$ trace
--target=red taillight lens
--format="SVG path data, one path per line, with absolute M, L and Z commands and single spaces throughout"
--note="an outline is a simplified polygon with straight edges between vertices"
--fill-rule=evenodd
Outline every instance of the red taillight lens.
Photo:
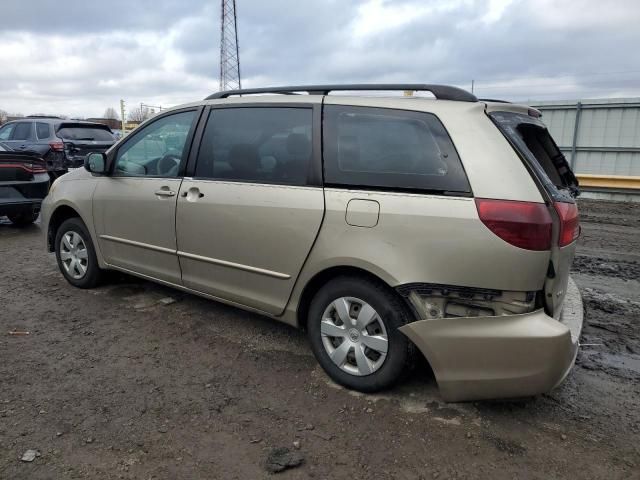
M 29 163 L 19 163 L 15 164 L 7 163 L 3 163 L 5 164 L 0 164 L 0 168 L 4 168 L 21 169 L 29 173 L 35 174 L 36 173 L 46 173 L 47 171 L 44 165 L 33 164 Z
M 29 172 L 34 174 L 37 173 L 45 173 L 47 172 L 46 168 L 42 165 L 36 164 L 25 164 L 25 170 L 29 171 Z
M 64 151 L 64 143 L 60 141 L 61 142 L 50 142 L 49 145 L 52 151 Z
M 552 225 L 552 220 L 546 205 L 541 203 L 476 198 L 476 204 L 478 213 L 481 220 L 493 233 L 510 244 L 526 250 L 542 251 L 551 249 Z
M 579 216 L 577 205 L 574 203 L 554 202 L 554 207 L 560 218 L 560 231 L 558 243 L 560 247 L 568 245 L 577 239 L 580 233 Z

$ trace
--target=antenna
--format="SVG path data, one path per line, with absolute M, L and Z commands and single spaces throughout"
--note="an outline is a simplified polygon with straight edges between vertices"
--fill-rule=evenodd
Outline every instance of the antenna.
M 241 89 L 240 68 L 237 27 L 236 0 L 221 0 L 221 30 L 220 53 L 220 74 L 219 78 L 220 82 L 219 89 L 221 91 Z

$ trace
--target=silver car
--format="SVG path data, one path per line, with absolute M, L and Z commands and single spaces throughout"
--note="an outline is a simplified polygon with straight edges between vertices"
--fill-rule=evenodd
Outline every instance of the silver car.
M 201 101 L 161 112 L 103 154 L 91 154 L 82 168 L 56 180 L 42 208 L 47 243 L 68 283 L 81 288 L 96 287 L 107 269 L 117 270 L 268 316 L 306 330 L 317 360 L 334 382 L 367 393 L 391 387 L 408 370 L 413 353 L 421 352 L 431 366 L 445 401 L 536 395 L 550 390 L 564 379 L 575 361 L 582 322 L 582 302 L 569 274 L 579 230 L 576 179 L 534 108 L 502 102 L 482 101 L 465 91 L 447 85 L 351 85 L 282 87 L 217 93 Z M 429 91 L 434 96 L 362 96 L 370 90 Z

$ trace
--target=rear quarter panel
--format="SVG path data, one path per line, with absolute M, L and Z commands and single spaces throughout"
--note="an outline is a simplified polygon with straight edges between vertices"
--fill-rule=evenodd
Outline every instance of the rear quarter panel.
M 524 250 L 506 243 L 495 235 L 479 220 L 474 200 L 469 198 L 428 195 L 334 189 L 325 189 L 326 213 L 318 238 L 297 284 L 293 299 L 296 305 L 305 284 L 319 272 L 335 266 L 353 266 L 373 273 L 392 286 L 416 282 L 435 283 L 504 290 L 535 291 L 542 289 L 550 253 Z M 378 224 L 371 228 L 351 226 L 344 220 L 348 202 L 353 199 L 375 200 L 381 205 Z

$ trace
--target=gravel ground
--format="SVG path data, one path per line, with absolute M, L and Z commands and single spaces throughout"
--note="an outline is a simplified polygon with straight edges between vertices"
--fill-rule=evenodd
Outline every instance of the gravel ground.
M 640 210 L 637 205 L 582 201 L 583 232 L 573 274 L 584 296 L 586 321 L 576 368 L 562 385 L 550 394 L 521 401 L 443 404 L 432 377 L 419 368 L 403 385 L 382 395 L 361 395 L 333 385 L 315 363 L 303 334 L 271 320 L 128 277 L 115 276 L 110 283 L 92 291 L 73 289 L 59 275 L 53 256 L 45 252 L 39 225 L 19 230 L 0 220 L 0 479 L 115 478 L 345 478 L 408 479 L 431 478 L 581 478 L 623 479 L 640 478 Z M 31 332 L 23 336 L 7 334 L 15 330 Z M 166 297 L 177 301 L 165 305 Z

